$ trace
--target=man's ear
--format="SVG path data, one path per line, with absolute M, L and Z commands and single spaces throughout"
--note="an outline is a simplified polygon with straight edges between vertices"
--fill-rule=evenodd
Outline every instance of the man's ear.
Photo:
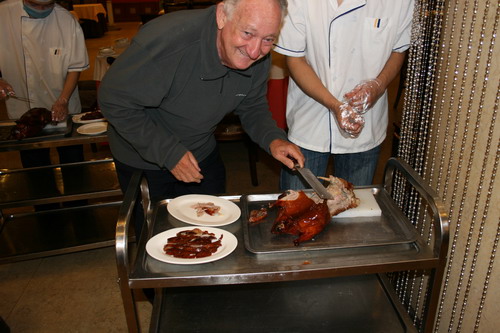
M 222 29 L 225 26 L 227 17 L 224 11 L 224 4 L 223 2 L 219 2 L 217 5 L 216 12 L 216 20 L 218 29 Z

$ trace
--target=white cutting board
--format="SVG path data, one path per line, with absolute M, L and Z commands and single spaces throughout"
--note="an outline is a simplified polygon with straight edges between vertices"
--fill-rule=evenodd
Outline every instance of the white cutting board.
M 68 123 L 65 119 L 64 121 L 58 122 L 54 124 L 52 123 L 47 124 L 44 128 L 45 130 L 52 129 L 67 128 L 68 124 Z
M 360 199 L 360 203 L 358 207 L 347 210 L 339 214 L 334 216 L 334 218 L 341 217 L 364 217 L 381 216 L 381 210 L 373 194 L 373 189 L 368 188 L 364 189 L 354 189 L 355 196 Z

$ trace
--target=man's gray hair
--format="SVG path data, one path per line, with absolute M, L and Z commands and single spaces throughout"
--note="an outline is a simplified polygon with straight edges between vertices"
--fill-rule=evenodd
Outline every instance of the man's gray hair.
M 234 10 L 238 4 L 241 0 L 223 0 L 224 4 L 224 9 L 225 13 L 230 20 L 232 16 L 234 11 Z M 282 14 L 282 19 L 286 16 L 288 3 L 287 0 L 268 0 L 271 1 L 275 1 L 279 4 Z

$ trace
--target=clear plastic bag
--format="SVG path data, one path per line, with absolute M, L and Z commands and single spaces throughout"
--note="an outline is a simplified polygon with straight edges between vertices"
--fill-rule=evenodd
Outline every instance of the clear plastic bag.
M 364 117 L 346 103 L 344 103 L 340 106 L 341 116 L 340 125 L 339 121 L 335 115 L 334 116 L 338 126 L 339 130 L 343 137 L 348 138 L 357 138 L 361 132 L 364 126 L 365 122 Z
M 381 85 L 378 79 L 372 79 L 370 80 L 366 80 L 361 82 L 357 85 L 349 92 L 344 95 L 345 100 L 357 113 L 362 114 L 366 113 L 373 105 L 379 97 L 380 93 Z

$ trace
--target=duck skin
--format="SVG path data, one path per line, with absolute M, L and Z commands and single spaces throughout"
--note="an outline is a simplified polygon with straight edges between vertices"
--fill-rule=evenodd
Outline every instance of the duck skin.
M 50 110 L 43 108 L 32 108 L 22 115 L 20 119 L 16 121 L 16 126 L 12 128 L 11 133 L 8 139 L 15 139 L 19 140 L 35 136 L 41 132 L 46 125 L 52 122 L 52 114 Z
M 274 207 L 278 207 L 278 215 L 276 221 L 286 220 L 290 217 L 295 217 L 307 211 L 314 202 L 302 191 L 289 190 L 284 193 L 280 195 L 276 201 L 270 205 L 270 208 Z
M 311 199 L 302 191 L 288 191 L 287 194 L 277 200 L 272 206 L 278 206 L 278 214 L 270 232 L 274 234 L 289 234 L 298 236 L 294 241 L 294 245 L 298 246 L 301 243 L 310 240 L 323 231 L 327 224 L 329 223 L 331 218 L 327 204 L 323 202 L 316 203 Z
M 316 235 L 323 231 L 330 221 L 332 217 L 346 210 L 359 206 L 359 200 L 355 195 L 353 186 L 350 182 L 337 177 L 331 176 L 328 178 L 319 177 L 329 182 L 327 189 L 334 197 L 330 200 L 322 200 L 316 193 L 312 193 L 311 197 L 307 196 L 303 191 L 297 191 L 289 190 L 280 196 L 270 207 L 278 207 L 277 217 L 270 231 L 274 234 L 289 234 L 299 236 L 294 240 L 294 244 L 298 245 L 303 242 L 313 239 Z

